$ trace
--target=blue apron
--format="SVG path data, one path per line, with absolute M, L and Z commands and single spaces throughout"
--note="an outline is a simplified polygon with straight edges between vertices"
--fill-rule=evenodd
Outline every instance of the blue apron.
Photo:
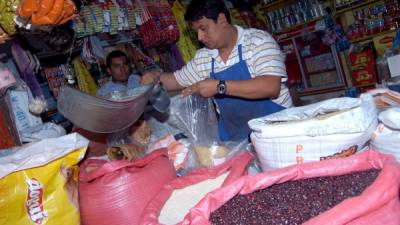
M 221 141 L 234 141 L 246 139 L 251 131 L 248 125 L 249 120 L 277 112 L 285 108 L 284 107 L 275 103 L 269 99 L 259 99 L 255 100 L 249 99 L 245 99 L 237 97 L 224 95 L 216 95 L 215 98 L 219 111 L 219 117 L 218 124 L 219 134 Z M 211 78 L 218 80 L 247 80 L 251 79 L 251 75 L 248 69 L 247 65 L 242 56 L 242 47 L 240 44 L 238 47 L 239 62 L 224 70 L 218 73 L 214 72 L 215 59 L 212 57 L 212 69 L 210 75 Z M 229 86 L 227 86 L 228 90 Z

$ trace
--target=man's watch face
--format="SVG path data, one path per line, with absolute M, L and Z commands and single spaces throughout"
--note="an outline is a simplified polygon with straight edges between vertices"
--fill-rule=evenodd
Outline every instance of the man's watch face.
M 226 92 L 226 86 L 224 82 L 220 82 L 218 85 L 218 94 L 225 94 Z

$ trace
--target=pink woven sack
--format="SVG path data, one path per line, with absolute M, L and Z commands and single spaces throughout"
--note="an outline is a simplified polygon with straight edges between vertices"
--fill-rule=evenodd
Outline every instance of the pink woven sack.
M 349 198 L 327 211 L 305 222 L 304 225 L 366 225 L 400 225 L 400 201 L 399 197 L 400 181 L 400 164 L 396 162 L 393 156 L 383 154 L 369 150 L 346 158 L 300 164 L 278 169 L 252 176 L 245 176 L 226 186 L 211 192 L 205 197 L 194 207 L 190 211 L 182 224 L 203 225 L 209 225 L 210 214 L 238 194 L 242 195 L 254 192 L 260 190 L 278 183 L 283 183 L 287 181 L 326 176 L 337 176 L 359 171 L 375 168 L 382 170 L 376 180 L 357 197 Z
M 236 180 L 243 175 L 247 174 L 247 168 L 253 157 L 250 153 L 246 151 L 215 167 L 211 168 L 202 168 L 194 171 L 182 177 L 177 178 L 169 183 L 170 184 L 164 186 L 157 196 L 154 197 L 152 201 L 148 204 L 146 208 L 143 212 L 142 217 L 140 224 L 145 225 L 156 225 L 160 224 L 159 219 L 160 213 L 163 207 L 166 202 L 171 196 L 174 190 L 181 189 L 193 185 L 197 184 L 208 179 L 213 179 L 228 171 L 230 173 L 223 182 L 222 187 L 230 184 Z
M 124 160 L 107 162 L 109 161 L 89 159 L 81 165 L 79 177 L 79 191 L 80 209 L 82 224 L 91 225 L 109 225 L 113 224 L 124 225 L 138 224 L 143 210 L 147 204 L 161 189 L 166 184 L 175 178 L 175 171 L 172 163 L 168 158 L 165 148 L 153 152 L 141 160 L 131 161 Z

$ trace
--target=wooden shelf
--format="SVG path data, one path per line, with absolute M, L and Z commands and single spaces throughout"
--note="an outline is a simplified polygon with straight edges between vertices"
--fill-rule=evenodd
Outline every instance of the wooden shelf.
M 277 31 L 273 32 L 276 34 L 277 33 L 284 33 L 289 31 L 294 30 L 300 27 L 316 21 L 320 20 L 325 16 L 320 16 L 322 17 L 318 17 L 310 20 L 309 21 L 294 25 L 290 27 Z
M 349 40 L 350 43 L 355 43 L 360 42 L 371 39 L 375 37 L 389 33 L 396 31 L 397 30 L 389 30 L 385 31 L 378 33 L 368 36 L 360 38 L 355 39 L 353 40 Z
M 268 11 L 277 6 L 280 4 L 284 3 L 286 1 L 284 0 L 277 0 L 273 2 L 268 4 L 261 4 L 263 5 L 259 8 L 264 11 Z
M 345 84 L 341 84 L 343 85 L 337 85 L 325 87 L 311 88 L 305 89 L 301 91 L 297 91 L 298 95 L 301 96 L 306 96 L 311 95 L 322 94 L 331 92 L 340 91 L 345 89 Z
M 368 0 L 357 4 L 341 9 L 335 12 L 334 15 L 337 16 L 348 11 L 350 11 L 354 9 L 362 7 L 370 4 L 373 3 L 378 2 L 383 0 Z

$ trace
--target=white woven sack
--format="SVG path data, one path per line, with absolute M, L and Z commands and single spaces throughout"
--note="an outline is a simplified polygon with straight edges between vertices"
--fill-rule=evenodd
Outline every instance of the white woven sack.
M 279 112 L 263 117 L 254 119 L 249 121 L 249 127 L 260 136 L 267 138 L 280 138 L 285 137 L 308 136 L 314 137 L 324 135 L 356 133 L 364 132 L 369 127 L 372 122 L 377 120 L 377 110 L 372 95 L 368 94 L 364 94 L 359 98 L 349 98 L 347 97 L 331 99 L 305 106 L 289 108 Z
M 316 137 L 304 136 L 277 138 L 265 138 L 254 132 L 251 135 L 251 139 L 254 146 L 263 171 L 269 170 L 271 169 L 285 167 L 290 165 L 304 163 L 314 161 L 318 161 L 332 157 L 345 157 L 363 149 L 367 143 L 377 126 L 377 121 L 372 123 L 371 123 L 369 128 L 363 132 L 358 133 L 325 135 Z
M 371 147 L 384 153 L 394 155 L 399 162 L 400 160 L 400 108 L 391 108 L 385 111 L 384 111 L 379 114 L 379 119 L 381 122 L 375 131 L 371 139 Z
M 371 147 L 375 149 L 384 153 L 393 155 L 400 163 L 400 130 L 392 130 L 391 128 L 387 127 L 383 124 L 379 124 L 379 125 L 371 139 Z

